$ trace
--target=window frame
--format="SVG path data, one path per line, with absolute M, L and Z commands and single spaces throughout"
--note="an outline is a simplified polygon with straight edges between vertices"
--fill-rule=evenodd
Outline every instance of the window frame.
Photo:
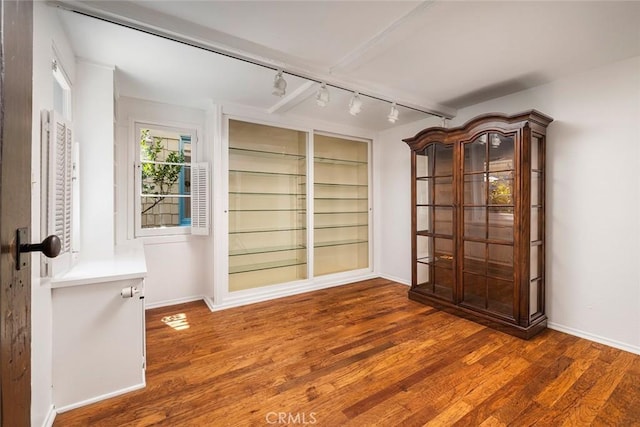
M 147 228 L 142 228 L 142 199 L 141 192 L 142 180 L 139 138 L 142 129 L 155 129 L 175 133 L 181 135 L 189 135 L 191 138 L 191 157 L 189 162 L 183 162 L 191 168 L 197 161 L 197 146 L 201 132 L 199 126 L 188 124 L 160 124 L 144 120 L 133 120 L 133 134 L 131 143 L 134 159 L 134 168 L 133 191 L 134 238 L 139 238 L 159 236 L 171 236 L 188 235 L 192 234 L 191 223 L 187 224 L 181 220 L 181 224 L 176 226 Z M 188 197 L 189 203 L 191 203 L 191 193 Z M 183 169 L 180 174 L 183 175 L 184 171 Z M 187 197 L 179 199 L 186 199 Z

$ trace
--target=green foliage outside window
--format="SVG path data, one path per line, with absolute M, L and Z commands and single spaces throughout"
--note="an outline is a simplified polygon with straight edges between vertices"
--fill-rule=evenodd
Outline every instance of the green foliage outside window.
M 143 162 L 141 165 L 142 185 L 142 190 L 143 194 L 153 194 L 158 196 L 154 198 L 154 202 L 141 213 L 143 214 L 151 210 L 165 199 L 164 195 L 169 194 L 172 188 L 179 179 L 181 170 L 185 161 L 185 156 L 183 150 L 177 151 L 169 151 L 164 159 L 161 155 L 165 149 L 162 137 L 150 137 L 150 129 L 142 129 L 140 143 L 141 155 L 143 161 L 174 163 L 177 164 L 160 164 Z

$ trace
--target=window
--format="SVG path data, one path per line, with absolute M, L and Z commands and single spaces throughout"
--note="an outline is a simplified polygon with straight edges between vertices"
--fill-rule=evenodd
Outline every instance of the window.
M 70 84 L 62 67 L 57 59 L 53 59 L 52 63 L 53 81 L 53 109 L 64 118 L 70 120 L 71 118 L 71 91 Z
M 208 229 L 208 221 L 203 225 L 202 217 L 208 218 L 206 195 L 208 187 L 208 173 L 200 171 L 207 165 L 191 164 L 197 141 L 197 133 L 195 129 L 184 129 L 140 123 L 135 126 L 137 160 L 136 187 L 136 236 L 164 235 L 193 233 L 198 234 L 207 234 L 202 232 L 194 233 L 192 228 L 204 226 Z M 204 182 L 206 189 L 196 193 L 197 198 L 192 195 L 192 182 L 195 177 L 200 180 L 200 189 Z M 193 204 L 198 203 L 200 218 L 192 221 Z M 206 209 L 202 215 L 200 209 Z

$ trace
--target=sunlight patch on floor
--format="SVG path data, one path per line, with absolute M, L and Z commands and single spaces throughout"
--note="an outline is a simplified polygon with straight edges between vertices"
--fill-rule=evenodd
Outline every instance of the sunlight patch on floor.
M 181 330 L 188 329 L 190 326 L 185 313 L 181 313 L 173 315 L 162 317 L 161 321 L 172 328 L 176 330 Z

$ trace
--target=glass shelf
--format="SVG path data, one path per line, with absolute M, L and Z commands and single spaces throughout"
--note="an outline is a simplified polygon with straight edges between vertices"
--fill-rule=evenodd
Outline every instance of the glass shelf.
M 369 225 L 365 223 L 360 223 L 362 224 L 341 224 L 331 225 L 319 226 L 317 225 L 313 228 L 318 229 L 324 229 L 345 228 L 366 227 Z
M 229 250 L 229 256 L 251 255 L 252 254 L 269 253 L 287 251 L 301 250 L 305 250 L 307 248 L 302 245 L 286 245 L 282 246 L 278 246 L 258 248 L 243 249 Z
M 301 265 L 305 265 L 307 261 L 303 261 L 296 259 L 292 259 L 288 260 L 284 260 L 262 263 L 256 263 L 248 265 L 242 265 L 233 267 L 229 267 L 229 274 L 235 274 L 255 271 L 273 269 L 287 267 L 291 267 Z
M 342 159 L 333 158 L 319 157 L 314 157 L 314 161 L 320 163 L 336 164 L 343 165 L 357 166 L 362 165 L 367 165 L 367 161 L 362 161 Z
M 368 211 L 334 211 L 330 212 L 314 212 L 314 214 L 319 215 L 339 214 L 359 214 L 368 213 Z
M 303 174 L 286 173 L 272 172 L 255 171 L 239 170 L 231 170 L 230 168 L 229 172 L 232 173 L 239 173 L 246 174 L 261 175 L 282 176 L 304 177 L 307 175 Z
M 444 268 L 453 269 L 453 256 L 448 256 L 425 257 L 419 258 L 418 257 L 416 261 L 421 264 L 425 264 Z
M 451 239 L 454 237 L 450 234 L 447 234 L 437 233 L 426 230 L 419 230 L 415 233 L 419 236 L 422 236 L 438 238 L 447 239 Z
M 229 147 L 229 152 L 235 152 L 241 154 L 259 157 L 280 158 L 289 158 L 298 160 L 307 158 L 305 155 L 286 153 L 259 150 L 249 149 L 243 148 Z
M 355 197 L 314 197 L 314 200 L 352 200 L 367 201 L 368 199 L 369 198 Z
M 435 175 L 419 176 L 415 178 L 415 179 L 419 181 L 423 181 L 435 178 L 453 178 L 453 175 L 451 174 L 442 174 L 440 175 Z
M 229 209 L 229 212 L 304 212 L 307 210 L 305 209 Z
M 369 241 L 367 240 L 343 240 L 339 241 L 335 241 L 325 242 L 316 243 L 314 246 L 315 248 L 328 247 L 337 246 L 348 245 L 366 243 Z
M 227 194 L 234 195 L 249 195 L 270 196 L 297 196 L 302 198 L 306 198 L 306 194 L 302 193 L 280 193 L 258 192 L 245 192 L 231 191 Z
M 264 229 L 266 228 L 258 229 L 250 229 L 234 230 L 230 230 L 229 233 L 230 234 L 257 233 L 280 232 L 297 231 L 306 230 L 306 227 L 288 227 L 284 228 L 272 228 Z
M 355 184 L 337 183 L 333 183 L 315 182 L 314 185 L 319 186 L 332 186 L 341 187 L 339 186 L 346 187 L 366 187 L 369 185 L 365 184 Z

